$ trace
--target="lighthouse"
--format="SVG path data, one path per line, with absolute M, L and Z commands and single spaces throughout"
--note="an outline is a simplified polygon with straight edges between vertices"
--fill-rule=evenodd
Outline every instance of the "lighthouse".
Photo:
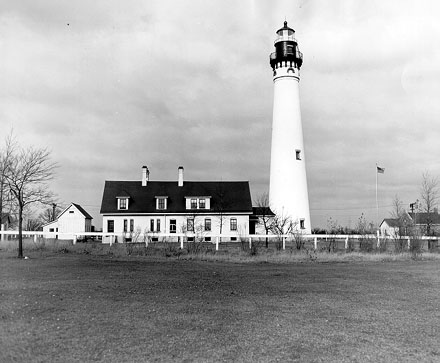
M 294 30 L 287 26 L 286 20 L 283 27 L 276 32 L 277 36 L 274 43 L 275 51 L 270 54 L 270 64 L 273 71 L 274 93 L 271 152 L 269 200 L 271 209 L 279 216 L 283 218 L 290 218 L 295 229 L 304 233 L 311 233 L 311 226 L 309 206 L 303 137 L 299 93 L 300 68 L 303 62 L 303 55 L 299 50 Z

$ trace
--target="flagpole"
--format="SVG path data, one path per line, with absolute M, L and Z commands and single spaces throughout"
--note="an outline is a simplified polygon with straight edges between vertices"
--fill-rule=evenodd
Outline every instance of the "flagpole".
M 376 219 L 377 225 L 377 229 L 379 229 L 379 216 L 378 199 L 378 166 L 376 162 L 376 171 L 375 169 L 376 175 L 376 208 L 377 214 Z

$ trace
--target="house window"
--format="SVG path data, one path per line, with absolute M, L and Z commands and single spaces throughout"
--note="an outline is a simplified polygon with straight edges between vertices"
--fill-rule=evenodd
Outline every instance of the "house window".
M 75 212 L 72 210 L 68 212 L 71 214 L 73 214 Z
M 210 218 L 206 218 L 205 221 L 205 231 L 211 231 L 211 220 Z
M 150 231 L 153 232 L 154 230 L 154 219 L 150 219 Z
M 236 231 L 237 229 L 237 219 L 235 218 L 231 218 L 230 221 L 230 230 L 232 231 Z
M 157 228 L 157 232 L 160 232 L 160 219 L 157 219 L 156 224 Z
M 107 223 L 107 232 L 112 233 L 114 232 L 114 220 L 108 220 Z
M 128 221 L 129 220 L 125 219 L 123 221 L 123 232 L 127 232 Z
M 193 218 L 189 218 L 188 220 L 187 218 L 187 231 L 193 232 L 194 230 L 194 220 Z
M 167 198 L 162 197 L 158 197 L 157 200 L 157 209 L 161 210 L 165 210 L 167 208 L 167 204 L 166 202 Z
M 176 233 L 176 220 L 174 219 L 170 219 L 170 233 Z
M 49 231 L 50 232 L 54 232 L 54 228 L 50 228 Z
M 305 220 L 304 219 L 300 219 L 300 229 L 305 229 Z
M 197 199 L 193 198 L 191 200 L 191 209 L 197 209 Z
M 199 199 L 199 208 L 201 209 L 205 209 L 206 207 L 205 199 L 204 198 L 200 198 L 202 199 Z
M 134 230 L 134 219 L 130 219 L 130 232 L 133 232 Z
M 118 198 L 119 204 L 119 208 L 120 210 L 124 210 L 128 209 L 128 199 L 126 198 L 120 198 L 119 200 Z
M 296 160 L 301 160 L 301 150 L 298 150 L 297 148 L 296 153 Z

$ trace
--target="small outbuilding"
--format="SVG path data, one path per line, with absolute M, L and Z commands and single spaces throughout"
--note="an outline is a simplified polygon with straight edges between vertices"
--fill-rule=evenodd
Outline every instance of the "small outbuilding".
M 1 216 L 1 229 L 3 230 L 7 230 L 10 228 L 12 221 L 11 217 L 9 213 L 2 213 Z
M 66 240 L 73 239 L 75 234 L 83 232 L 92 232 L 92 226 L 91 222 L 93 218 L 85 209 L 78 204 L 72 203 L 62 212 L 61 212 L 57 219 L 44 225 L 43 226 L 43 233 L 52 232 L 57 233 L 56 238 Z

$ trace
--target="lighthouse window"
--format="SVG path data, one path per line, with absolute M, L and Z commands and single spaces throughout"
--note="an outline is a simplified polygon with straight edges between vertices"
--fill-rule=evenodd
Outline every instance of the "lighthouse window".
M 305 221 L 306 220 L 302 219 L 300 221 L 300 227 L 301 229 L 305 229 Z
M 296 150 L 296 160 L 301 160 L 301 150 Z

